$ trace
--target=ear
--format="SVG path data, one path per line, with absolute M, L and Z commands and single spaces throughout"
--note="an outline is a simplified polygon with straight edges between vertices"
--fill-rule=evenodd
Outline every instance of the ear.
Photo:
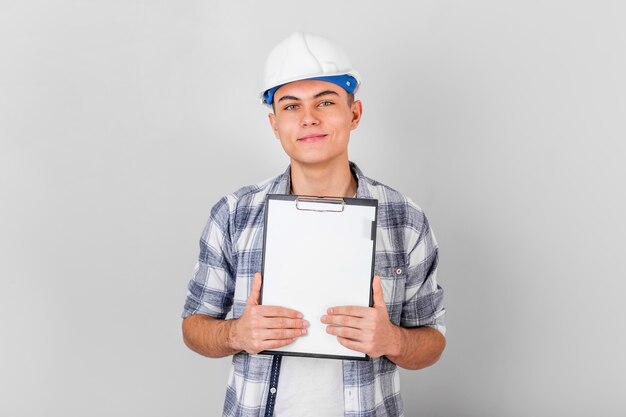
M 276 119 L 276 117 L 274 113 L 269 113 L 268 116 L 269 122 L 273 131 L 275 135 L 276 139 L 279 139 L 278 133 L 278 129 Z
M 362 113 L 362 104 L 360 100 L 355 100 L 352 105 L 351 107 L 352 117 L 351 126 L 351 130 L 352 130 L 356 129 L 361 119 Z

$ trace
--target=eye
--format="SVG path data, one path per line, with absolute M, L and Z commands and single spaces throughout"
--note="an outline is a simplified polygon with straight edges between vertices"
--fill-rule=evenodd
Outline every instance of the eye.
M 331 101 L 326 100 L 319 102 L 319 107 L 324 107 L 329 106 L 335 104 Z
M 298 107 L 297 106 L 296 104 L 288 104 L 290 105 L 286 105 L 283 109 L 288 111 L 290 110 L 294 110 Z

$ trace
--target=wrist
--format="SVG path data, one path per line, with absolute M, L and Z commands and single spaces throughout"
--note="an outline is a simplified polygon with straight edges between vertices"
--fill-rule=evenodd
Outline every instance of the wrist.
M 226 332 L 226 343 L 228 348 L 234 351 L 238 352 L 242 350 L 239 346 L 237 342 L 237 334 L 238 334 L 237 330 L 238 319 L 225 320 Z
M 401 355 L 404 338 L 403 329 L 393 323 L 391 329 L 392 329 L 388 351 L 389 353 L 385 356 L 392 357 L 397 357 Z

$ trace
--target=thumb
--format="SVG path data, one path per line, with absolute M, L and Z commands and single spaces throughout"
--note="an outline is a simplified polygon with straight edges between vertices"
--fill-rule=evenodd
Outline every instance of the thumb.
M 382 307 L 386 309 L 386 306 L 383 295 L 383 292 L 379 276 L 375 276 L 372 283 L 373 295 L 374 307 L 377 308 Z
M 249 295 L 246 302 L 246 305 L 258 305 L 259 303 L 262 280 L 261 273 L 257 272 L 254 277 L 252 287 Z

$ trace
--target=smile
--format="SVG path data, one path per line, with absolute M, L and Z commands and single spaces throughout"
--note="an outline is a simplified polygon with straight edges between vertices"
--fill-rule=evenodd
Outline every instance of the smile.
M 309 135 L 298 138 L 298 141 L 303 142 L 315 142 L 320 141 L 326 138 L 328 136 L 325 134 L 316 134 L 312 135 Z

